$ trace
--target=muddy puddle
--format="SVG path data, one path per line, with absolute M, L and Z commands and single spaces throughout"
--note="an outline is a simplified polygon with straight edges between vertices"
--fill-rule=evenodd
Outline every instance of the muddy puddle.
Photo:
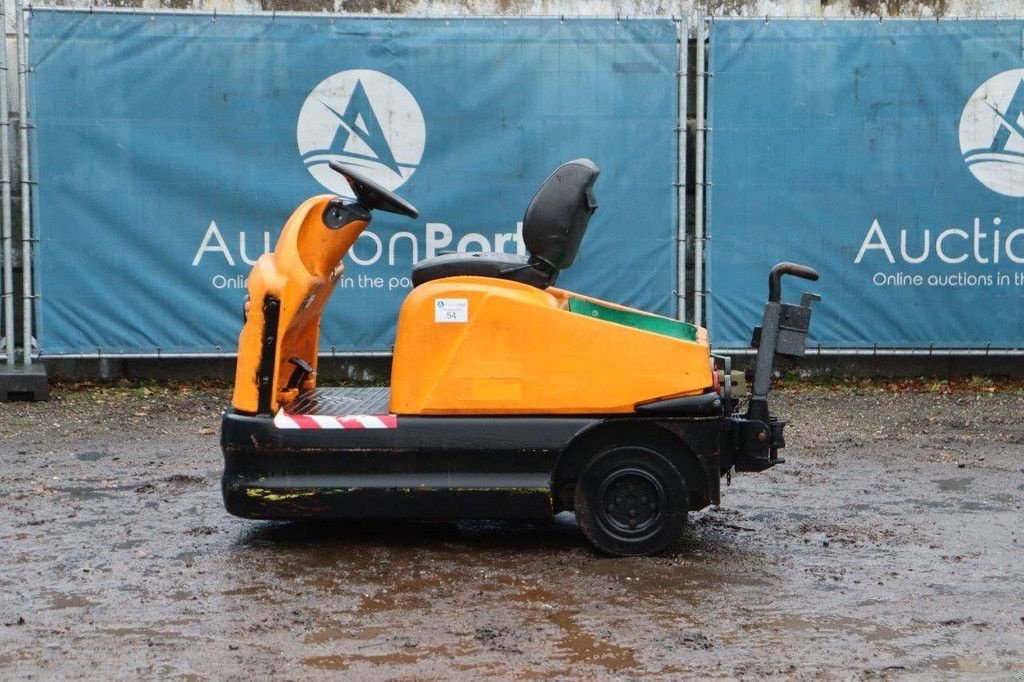
M 44 405 L 0 405 L 0 419 L 15 426 L 0 444 L 0 562 L 0 673 L 5 678 L 87 677 L 200 679 L 447 678 L 829 677 L 886 678 L 979 675 L 1002 679 L 1024 675 L 1024 554 L 1021 544 L 1024 497 L 1024 398 L 1015 394 L 988 394 L 979 399 L 926 394 L 811 395 L 784 393 L 780 411 L 793 420 L 787 464 L 762 474 L 737 476 L 723 494 L 723 507 L 693 515 L 687 536 L 671 553 L 653 558 L 609 559 L 592 552 L 569 514 L 545 524 L 492 523 L 280 524 L 234 520 L 221 507 L 215 417 L 172 406 L 148 419 L 146 430 L 125 425 L 124 415 L 89 413 L 71 397 Z M 129 399 L 122 409 L 130 414 L 141 409 Z M 920 414 L 933 416 L 922 429 Z

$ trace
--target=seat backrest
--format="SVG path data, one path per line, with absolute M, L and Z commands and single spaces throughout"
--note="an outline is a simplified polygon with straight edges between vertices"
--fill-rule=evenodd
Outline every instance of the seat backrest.
M 526 210 L 523 221 L 523 240 L 532 257 L 541 261 L 552 269 L 552 282 L 559 271 L 570 266 L 575 259 L 590 218 L 598 206 L 592 188 L 601 170 L 589 159 L 579 159 L 563 164 L 550 175 L 534 196 Z

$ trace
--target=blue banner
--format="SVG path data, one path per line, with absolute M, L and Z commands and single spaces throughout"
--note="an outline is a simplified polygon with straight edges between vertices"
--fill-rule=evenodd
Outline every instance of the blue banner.
M 708 322 L 714 342 L 723 347 L 747 347 L 752 325 L 760 318 L 767 292 L 766 275 L 773 262 L 789 260 L 812 265 L 822 274 L 819 284 L 789 283 L 791 297 L 806 288 L 824 295 L 812 325 L 810 343 L 827 347 L 1024 348 L 1024 62 L 1022 54 L 1023 21 L 812 21 L 716 20 L 710 29 L 709 174 Z
M 534 191 L 556 166 L 575 157 L 590 157 L 603 169 L 595 190 L 600 204 L 575 265 L 560 278 L 558 285 L 664 314 L 674 314 L 677 32 L 672 20 L 425 19 L 179 15 L 34 9 L 31 21 L 31 90 L 35 131 L 40 345 L 45 354 L 234 351 L 246 278 L 255 258 L 270 248 L 290 212 L 309 195 L 348 192 L 343 180 L 327 168 L 331 158 L 355 165 L 420 208 L 417 221 L 380 213 L 348 257 L 346 273 L 324 317 L 322 348 L 340 351 L 391 350 L 399 304 L 409 289 L 412 262 L 444 250 L 523 250 L 519 222 Z

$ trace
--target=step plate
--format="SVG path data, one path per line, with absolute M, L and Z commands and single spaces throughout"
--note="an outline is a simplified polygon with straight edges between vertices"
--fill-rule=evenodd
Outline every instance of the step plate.
M 288 415 L 313 416 L 386 415 L 390 399 L 390 387 L 372 387 L 368 388 L 344 387 L 316 388 L 301 395 L 283 411 Z

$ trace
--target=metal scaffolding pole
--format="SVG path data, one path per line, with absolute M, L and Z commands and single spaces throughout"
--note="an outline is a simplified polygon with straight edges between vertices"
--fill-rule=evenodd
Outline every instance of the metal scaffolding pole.
M 4 275 L 4 305 L 7 312 L 5 323 L 7 338 L 7 363 L 0 367 L 0 401 L 23 399 L 34 400 L 47 400 L 49 393 L 46 369 L 43 363 L 32 363 L 32 328 L 34 289 L 32 285 L 32 249 L 33 233 L 31 217 L 32 189 L 28 144 L 28 130 L 31 126 L 28 117 L 26 18 L 22 0 L 15 0 L 19 125 L 20 179 L 22 218 L 23 321 L 22 362 L 19 366 L 14 361 L 13 306 L 13 243 L 11 205 L 11 161 L 9 129 L 10 120 L 6 69 L 0 69 L 3 81 L 0 85 L 0 153 L 0 180 L 2 184 L 2 237 L 5 250 Z M 3 61 L 0 66 L 6 66 L 6 17 L 0 14 L 3 19 Z
M 28 115 L 28 96 L 27 85 L 28 57 L 26 47 L 26 29 L 25 10 L 21 0 L 15 0 L 17 45 L 19 113 L 20 177 L 21 197 L 22 239 L 23 307 L 22 352 L 23 363 L 27 368 L 32 362 L 33 295 L 32 260 L 32 244 L 33 238 L 31 201 L 32 193 L 30 173 L 30 156 L 28 146 L 28 133 L 30 126 Z
M 687 102 L 689 16 L 685 14 L 677 22 L 678 41 L 677 84 L 677 175 L 676 182 L 677 216 L 676 236 L 677 256 L 676 291 L 677 319 L 685 321 L 686 311 L 686 258 L 687 254 L 686 235 L 686 186 L 687 118 L 686 106 Z
M 10 119 L 6 33 L 7 19 L 5 2 L 0 2 L 0 26 L 2 26 L 0 49 L 0 215 L 0 237 L 2 241 L 3 259 L 2 288 L 0 292 L 3 302 L 4 332 L 6 360 L 7 365 L 15 365 L 13 249 L 11 183 Z
M 694 323 L 704 327 L 704 307 L 705 297 L 704 274 L 704 243 L 705 225 L 704 221 L 705 181 L 705 91 L 706 87 L 705 54 L 706 24 L 704 12 L 699 10 L 696 16 L 696 73 L 695 114 L 696 120 L 695 143 L 695 229 L 694 240 L 695 244 L 694 257 Z

